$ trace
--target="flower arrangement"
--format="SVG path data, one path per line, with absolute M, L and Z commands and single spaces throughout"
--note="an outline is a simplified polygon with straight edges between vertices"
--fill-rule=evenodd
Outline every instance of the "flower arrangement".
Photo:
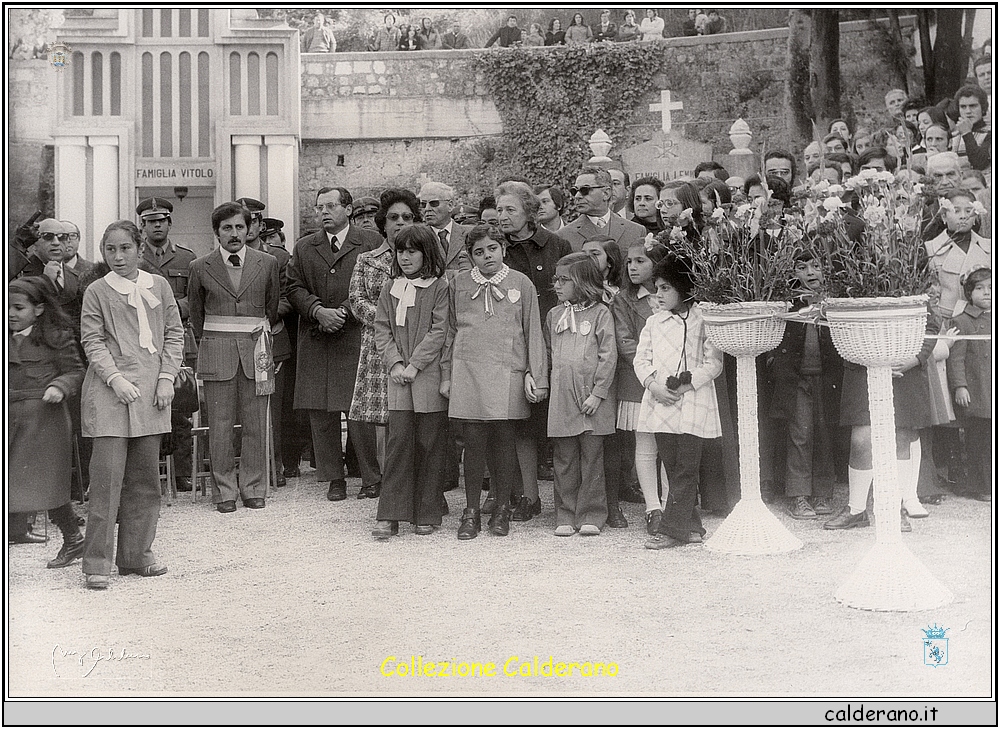
M 907 179 L 900 180 L 887 171 L 868 169 L 845 181 L 843 186 L 817 184 L 805 200 L 803 220 L 810 246 L 824 267 L 825 292 L 828 296 L 842 298 L 871 298 L 911 296 L 926 292 L 930 283 L 930 271 L 925 250 L 919 236 L 927 201 L 920 184 Z M 857 198 L 859 213 L 854 214 L 840 196 L 852 193 Z M 849 236 L 848 220 L 858 233 Z
M 694 284 L 693 296 L 699 301 L 722 304 L 756 301 L 784 301 L 790 298 L 795 255 L 800 248 L 803 232 L 798 222 L 784 217 L 781 202 L 761 200 L 740 205 L 728 211 L 719 206 L 707 219 L 701 236 L 691 236 L 691 226 L 682 225 L 688 210 L 682 212 L 673 228 L 659 234 L 657 240 L 690 262 Z

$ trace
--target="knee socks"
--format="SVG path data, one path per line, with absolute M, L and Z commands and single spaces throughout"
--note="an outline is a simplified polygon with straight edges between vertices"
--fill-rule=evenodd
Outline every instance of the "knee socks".
M 898 479 L 901 501 L 904 505 L 908 502 L 913 503 L 918 502 L 917 488 L 918 484 L 922 452 L 920 439 L 918 437 L 910 443 L 910 458 L 906 460 L 897 460 Z
M 868 496 L 872 482 L 873 476 L 873 469 L 857 469 L 849 466 L 848 471 L 849 497 L 848 505 L 852 514 L 858 514 L 866 510 Z
M 635 432 L 635 464 L 636 472 L 645 503 L 646 511 L 650 512 L 662 508 L 657 492 L 657 471 L 656 467 L 657 455 L 657 449 L 654 435 L 650 433 Z M 668 485 L 664 477 L 663 486 L 665 501 Z

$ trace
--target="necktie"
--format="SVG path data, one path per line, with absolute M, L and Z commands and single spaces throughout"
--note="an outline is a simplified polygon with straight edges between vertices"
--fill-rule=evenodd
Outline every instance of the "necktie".
M 606 223 L 603 218 L 601 218 L 596 221 L 596 227 L 599 229 L 603 229 L 606 227 Z
M 331 247 L 334 254 L 336 254 L 340 250 L 339 239 L 335 236 L 331 236 Z
M 447 230 L 440 230 L 438 234 L 443 250 L 446 256 L 448 252 L 448 234 Z
M 232 254 L 227 258 L 232 266 L 237 268 L 241 266 L 239 256 L 236 254 Z
M 57 270 L 55 282 L 57 287 L 60 291 L 64 288 L 64 283 L 62 266 Z

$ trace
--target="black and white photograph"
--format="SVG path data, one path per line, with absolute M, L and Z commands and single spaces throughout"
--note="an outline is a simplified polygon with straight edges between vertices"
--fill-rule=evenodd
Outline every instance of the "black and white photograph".
M 8 286 L 4 724 L 539 724 L 794 725 L 861 724 L 996 726 L 997 673 L 993 266 L 992 46 L 997 6 L 467 7 L 42 6 L 7 2 L 5 194 Z

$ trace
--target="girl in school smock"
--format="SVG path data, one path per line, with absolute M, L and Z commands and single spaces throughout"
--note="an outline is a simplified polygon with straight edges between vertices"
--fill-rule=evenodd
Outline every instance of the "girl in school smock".
M 448 401 L 440 392 L 442 380 L 441 354 L 445 343 L 448 323 L 448 283 L 444 275 L 444 256 L 437 237 L 429 226 L 420 224 L 404 227 L 396 238 L 392 280 L 383 287 L 376 312 L 374 328 L 375 343 L 388 374 L 387 387 L 388 419 L 383 483 L 373 536 L 383 540 L 398 533 L 398 521 L 411 521 L 415 526 L 415 534 L 428 535 L 441 524 L 442 512 L 441 501 L 447 452 L 450 441 L 447 415 Z
M 442 388 L 450 395 L 449 417 L 461 421 L 465 446 L 465 480 L 467 504 L 457 536 L 461 539 L 473 539 L 480 530 L 480 500 L 484 461 L 488 462 L 497 505 L 489 523 L 493 535 L 507 536 L 511 512 L 510 496 L 517 469 L 514 434 L 516 421 L 529 418 L 529 402 L 541 402 L 547 395 L 546 355 L 535 288 L 528 277 L 502 263 L 507 244 L 500 233 L 482 224 L 469 233 L 466 244 L 475 268 L 458 273 L 450 284 L 450 325 L 444 360 L 445 371 L 452 377 Z
M 556 265 L 554 288 L 561 303 L 549 311 L 544 331 L 551 358 L 548 436 L 553 439 L 553 462 L 556 520 L 556 536 L 570 536 L 578 531 L 583 536 L 596 536 L 607 519 L 604 459 L 604 439 L 615 432 L 615 414 L 614 380 L 617 356 L 613 316 L 603 301 L 602 277 L 590 254 L 580 252 L 563 257 Z

